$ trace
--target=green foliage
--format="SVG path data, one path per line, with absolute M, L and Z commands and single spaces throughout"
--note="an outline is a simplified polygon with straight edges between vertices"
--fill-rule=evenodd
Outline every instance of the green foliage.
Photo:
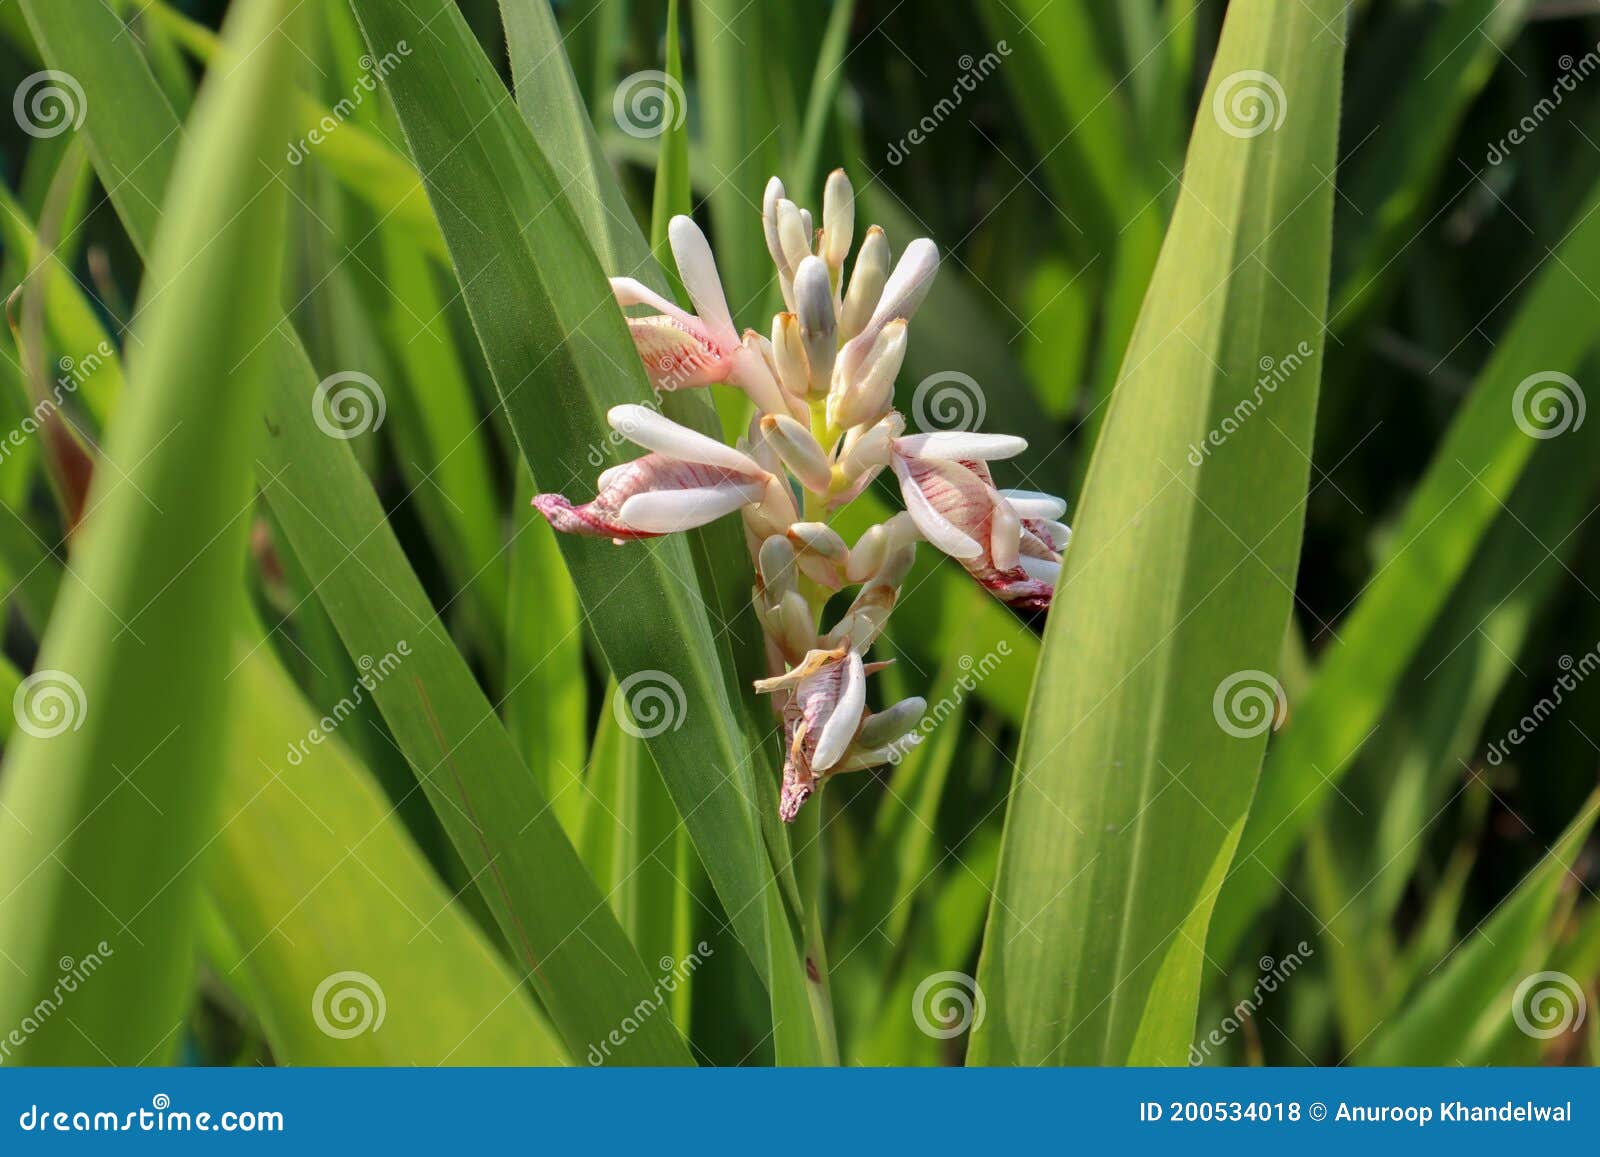
M 1600 948 L 1594 833 L 1600 619 L 1595 326 L 1600 270 L 1600 90 L 1581 83 L 1600 15 L 1519 1 L 1347 5 L 1340 0 L 982 0 L 928 7 L 514 0 L 58 4 L 0 4 L 5 86 L 49 68 L 72 78 L 63 125 L 1 125 L 0 271 L 10 324 L 0 336 L 0 702 L 0 1030 L 0 1063 L 284 1064 L 1595 1064 Z M 873 652 L 868 709 L 924 695 L 923 742 L 882 768 L 832 777 L 790 826 L 777 818 L 781 722 L 752 683 L 777 671 L 750 603 L 754 579 L 740 519 L 625 545 L 552 533 L 532 495 L 592 493 L 598 474 L 635 456 L 605 422 L 612 405 L 645 402 L 706 435 L 747 436 L 750 402 L 726 387 L 652 391 L 606 278 L 628 276 L 689 308 L 667 223 L 688 214 L 711 236 L 736 328 L 768 333 L 781 301 L 759 219 L 769 175 L 821 220 L 821 183 L 838 166 L 854 180 L 856 242 L 876 222 L 896 257 L 929 236 L 942 259 L 892 393 L 915 434 L 948 425 L 1028 437 L 997 483 L 1069 496 L 1074 533 L 1048 615 L 1010 608 L 924 543 Z M 888 474 L 830 521 L 848 545 L 903 504 Z M 1591 1023 L 1530 1032 L 1545 991 L 1587 994 Z M 805 598 L 830 626 L 846 607 L 818 584 Z M 659 690 L 667 724 L 637 725 Z M 1262 971 L 1295 969 L 1262 999 Z

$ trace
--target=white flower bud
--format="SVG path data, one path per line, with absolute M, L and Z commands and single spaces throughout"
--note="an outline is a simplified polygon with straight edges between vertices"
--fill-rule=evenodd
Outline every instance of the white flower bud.
M 763 230 L 770 256 L 780 274 L 792 277 L 792 269 L 786 257 L 780 238 L 778 215 L 778 205 L 785 197 L 785 190 L 780 179 L 775 176 L 769 180 L 764 193 L 762 205 L 762 218 Z
M 816 632 L 811 609 L 804 596 L 796 591 L 786 594 L 778 605 L 773 616 L 779 627 L 777 643 L 787 659 L 792 663 L 801 660 L 816 644 Z
M 823 232 L 820 248 L 822 257 L 836 278 L 848 254 L 853 237 L 854 213 L 854 195 L 853 188 L 843 169 L 835 169 L 828 177 L 825 185 L 823 204 Z
M 794 288 L 797 315 L 808 366 L 809 396 L 819 397 L 827 394 L 838 348 L 836 322 L 830 281 L 827 266 L 820 258 L 808 256 L 799 265 L 795 275 Z
M 800 423 L 787 415 L 770 415 L 762 419 L 762 428 L 781 458 L 798 480 L 808 489 L 820 494 L 826 493 L 832 481 L 832 467 L 825 452 L 810 431 Z
M 894 385 L 902 366 L 908 345 L 907 324 L 903 319 L 886 324 L 854 376 L 845 377 L 842 366 L 828 398 L 828 416 L 831 424 L 841 429 L 876 421 L 892 406 Z
M 841 536 L 823 522 L 797 522 L 789 528 L 788 539 L 797 549 L 818 555 L 836 564 L 845 565 L 850 555 L 849 548 Z
M 885 525 L 877 524 L 870 527 L 859 537 L 855 546 L 851 549 L 845 568 L 846 578 L 852 583 L 864 583 L 877 572 L 886 557 L 890 542 L 890 535 Z
M 914 696 L 901 701 L 882 711 L 869 715 L 858 736 L 858 745 L 869 748 L 882 747 L 900 738 L 917 726 L 926 712 L 927 703 L 924 698 Z
M 796 569 L 796 556 L 793 544 L 785 536 L 775 535 L 767 538 L 762 544 L 758 556 L 758 567 L 766 602 L 774 605 L 788 593 L 797 590 Z
M 791 271 L 795 271 L 804 258 L 811 255 L 809 228 L 797 207 L 788 199 L 778 201 L 778 232 L 780 244 L 786 261 Z
M 890 250 L 886 236 L 881 228 L 875 225 L 868 229 L 855 261 L 839 318 L 839 333 L 841 341 L 848 341 L 856 336 L 866 324 L 879 302 L 890 271 Z
M 786 312 L 774 316 L 772 340 L 776 375 L 786 393 L 797 399 L 805 398 L 809 390 L 809 368 L 798 319 L 795 314 Z

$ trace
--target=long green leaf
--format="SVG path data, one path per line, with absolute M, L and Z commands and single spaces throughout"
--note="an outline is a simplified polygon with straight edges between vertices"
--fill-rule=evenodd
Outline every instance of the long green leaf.
M 320 719 L 267 652 L 240 644 L 241 663 L 231 677 L 239 707 L 233 713 L 223 813 L 228 825 L 207 863 L 208 891 L 240 951 L 234 980 L 253 992 L 276 1060 L 289 1064 L 565 1064 L 568 1053 L 531 1006 L 524 986 L 428 866 L 394 818 L 393 809 L 337 737 L 322 732 Z
M 1547 928 L 1561 888 L 1584 841 L 1600 814 L 1600 793 L 1590 797 L 1572 823 L 1534 869 L 1413 996 L 1398 1019 L 1381 1028 L 1358 1058 L 1362 1063 L 1378 1065 L 1481 1064 L 1480 1051 L 1494 1040 L 1513 1011 L 1517 983 L 1541 969 L 1550 949 Z M 1525 1016 L 1536 1010 L 1523 1006 L 1516 1013 Z
M 61 593 L 35 671 L 35 725 L 8 749 L 0 832 L 0 949 L 26 976 L 0 992 L 4 1021 L 15 1024 L 53 996 L 65 959 L 107 956 L 94 981 L 75 992 L 70 1016 L 51 1016 L 9 1059 L 37 1063 L 138 1063 L 168 1050 L 186 1011 L 197 911 L 199 858 L 214 835 L 227 696 L 228 640 L 238 597 L 237 576 L 245 541 L 253 415 L 266 366 L 258 351 L 277 316 L 285 192 L 275 179 L 286 122 L 280 82 L 292 53 L 285 0 L 261 0 L 240 6 L 230 23 L 230 40 L 245 59 L 237 69 L 205 88 L 172 176 L 171 214 L 156 240 L 139 312 L 139 357 L 120 419 L 110 433 L 74 554 L 73 577 Z M 44 39 L 32 4 L 35 36 Z
M 561 187 L 521 118 L 497 105 L 490 88 L 492 72 L 455 10 L 439 0 L 353 1 L 371 51 L 378 56 L 404 39 L 436 46 L 388 75 L 387 84 L 447 237 L 470 313 L 522 452 L 539 485 L 563 490 L 594 476 L 590 453 L 615 463 L 619 453 L 602 420 L 609 406 L 644 396 L 645 379 L 597 261 L 560 193 Z M 655 681 L 681 702 L 672 727 L 651 738 L 649 747 L 751 957 L 765 973 L 767 936 L 761 898 L 772 877 L 755 812 L 754 775 L 685 542 L 666 538 L 620 550 L 607 543 L 564 535 L 561 544 L 610 667 L 623 683 L 632 676 Z
M 1243 680 L 1261 688 L 1280 655 L 1297 565 L 1318 379 L 1331 233 L 1332 171 L 1338 122 L 1343 4 L 1335 0 L 1289 5 L 1249 0 L 1232 4 L 1190 143 L 1184 186 L 1087 481 L 1086 495 L 1051 616 L 1010 799 L 996 902 L 991 910 L 979 980 L 990 1011 L 971 1048 L 976 1063 L 1180 1063 L 1189 1043 L 1198 999 L 1206 925 L 1247 811 L 1266 731 L 1218 715 L 1213 700 Z M 1239 82 L 1263 84 L 1265 72 L 1286 94 L 1288 124 L 1240 125 L 1220 111 Z M 1292 370 L 1262 402 L 1260 359 L 1293 357 Z M 1227 420 L 1232 436 L 1194 463 L 1191 453 Z M 1240 422 L 1238 406 L 1263 411 Z
M 315 374 L 297 340 L 280 333 L 261 347 L 273 360 L 266 411 L 254 426 L 266 493 L 353 659 L 383 656 L 404 641 L 413 651 L 403 675 L 381 681 L 373 696 L 435 811 L 573 1055 L 614 1030 L 653 982 L 577 857 L 467 667 L 436 618 L 346 440 L 328 437 L 315 418 Z M 90 102 L 138 109 L 139 115 L 118 122 L 119 133 L 103 137 L 88 123 L 91 151 L 103 175 L 124 174 L 110 195 L 134 243 L 144 245 L 153 234 L 180 127 L 129 37 L 118 37 L 116 19 L 103 7 L 69 14 L 55 5 L 30 5 L 30 17 L 49 63 L 82 78 Z M 685 1063 L 691 1058 L 666 1018 L 652 1018 L 606 1058 L 614 1063 Z
M 1226 958 L 1256 912 L 1278 890 L 1278 879 L 1306 827 L 1380 721 L 1397 685 L 1534 454 L 1552 439 L 1535 424 L 1530 391 L 1556 390 L 1576 404 L 1561 375 L 1577 369 L 1595 344 L 1597 334 L 1588 321 L 1592 301 L 1583 274 L 1600 268 L 1600 192 L 1598 188 L 1533 284 L 1413 494 L 1394 538 L 1396 545 L 1374 575 L 1321 664 L 1311 688 L 1269 754 L 1240 849 L 1239 861 L 1218 902 L 1211 951 Z

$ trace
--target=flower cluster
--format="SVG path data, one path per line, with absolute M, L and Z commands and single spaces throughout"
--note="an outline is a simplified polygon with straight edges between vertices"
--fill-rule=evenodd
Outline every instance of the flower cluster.
M 865 679 L 881 666 L 862 658 L 885 625 L 922 539 L 959 562 L 977 581 L 1006 603 L 1028 611 L 1048 608 L 1070 531 L 1060 522 L 1066 503 L 1046 494 L 996 488 L 988 462 L 1015 456 L 1027 447 L 1019 437 L 958 431 L 909 434 L 893 405 L 895 381 L 906 354 L 908 322 L 931 286 L 940 258 L 931 240 L 914 240 L 892 267 L 887 239 L 878 226 L 868 229 L 845 279 L 854 226 L 854 192 L 842 169 L 826 180 L 822 229 L 813 232 L 811 215 L 788 199 L 777 177 L 768 183 L 761 216 L 787 309 L 774 317 L 770 337 L 736 329 L 709 245 L 690 217 L 674 217 L 668 236 L 693 315 L 630 277 L 611 281 L 619 305 L 653 310 L 626 320 L 647 374 L 656 390 L 725 384 L 743 391 L 757 412 L 736 448 L 689 429 L 642 405 L 618 405 L 607 416 L 615 431 L 649 452 L 599 475 L 597 496 L 579 506 L 556 494 L 539 494 L 533 503 L 556 530 L 624 541 L 683 531 L 740 511 L 756 570 L 754 601 L 774 675 L 755 686 L 778 696 L 787 742 L 779 813 L 788 822 L 828 775 L 884 764 L 898 747 L 915 742 L 926 701 L 915 696 L 877 713 L 867 709 Z M 847 544 L 827 522 L 887 468 L 897 477 L 906 508 Z M 848 584 L 859 589 L 845 613 L 826 631 L 819 622 L 828 599 Z

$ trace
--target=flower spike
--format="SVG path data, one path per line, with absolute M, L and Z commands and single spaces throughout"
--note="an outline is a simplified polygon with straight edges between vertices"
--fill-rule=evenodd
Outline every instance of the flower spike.
M 758 410 L 735 448 L 670 420 L 651 406 L 621 405 L 607 413 L 611 427 L 646 453 L 600 474 L 594 499 L 576 506 L 560 494 L 539 494 L 533 503 L 557 531 L 629 541 L 696 527 L 738 511 L 755 571 L 752 599 L 770 673 L 755 688 L 773 696 L 785 736 L 779 814 L 787 823 L 830 776 L 894 761 L 928 730 L 927 701 L 915 695 L 876 713 L 868 707 L 867 678 L 883 666 L 865 657 L 889 621 L 923 540 L 949 556 L 999 599 L 1021 610 L 1048 608 L 1070 536 L 1062 500 L 1035 491 L 999 489 L 989 466 L 1026 450 L 1024 438 L 971 431 L 905 432 L 905 420 L 894 408 L 895 384 L 909 347 L 911 318 L 930 290 L 941 259 L 932 240 L 913 240 L 894 264 L 882 228 L 869 226 L 850 265 L 857 202 L 848 178 L 838 169 L 826 179 L 820 229 L 774 177 L 762 197 L 761 226 L 786 307 L 761 333 L 736 326 L 708 241 L 689 217 L 673 218 L 667 234 L 693 313 L 629 277 L 610 283 L 620 308 L 648 307 L 649 314 L 625 318 L 647 376 L 656 391 L 724 384 L 743 391 Z M 898 480 L 906 510 L 866 529 L 850 547 L 828 521 L 888 468 Z M 826 630 L 821 622 L 831 595 L 845 586 L 857 588 L 846 610 Z

